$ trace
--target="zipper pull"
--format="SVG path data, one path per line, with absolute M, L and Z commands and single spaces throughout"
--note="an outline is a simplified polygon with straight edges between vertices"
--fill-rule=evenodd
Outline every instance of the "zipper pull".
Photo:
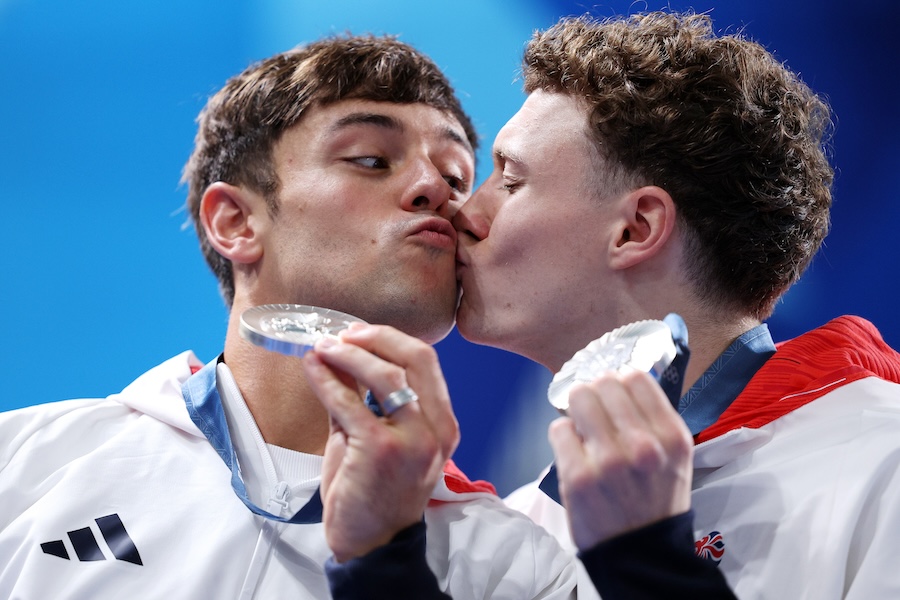
M 270 499 L 267 506 L 267 511 L 279 517 L 288 509 L 289 505 L 290 491 L 290 487 L 286 482 L 282 481 L 275 486 L 274 494 Z

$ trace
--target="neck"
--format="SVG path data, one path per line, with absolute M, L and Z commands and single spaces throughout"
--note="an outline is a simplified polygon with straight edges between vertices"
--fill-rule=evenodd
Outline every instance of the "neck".
M 241 337 L 238 327 L 241 312 L 247 307 L 235 305 L 231 312 L 225 344 L 225 360 L 232 372 L 239 389 L 264 439 L 268 443 L 300 452 L 323 455 L 329 431 L 329 415 L 309 387 L 303 374 L 299 358 L 282 355 L 257 347 Z
M 685 375 L 685 380 L 682 394 L 686 392 L 703 374 L 712 364 L 739 336 L 760 324 L 759 320 L 746 316 L 723 320 L 710 319 L 708 315 L 700 315 L 699 318 L 684 316 L 688 331 L 691 356 Z

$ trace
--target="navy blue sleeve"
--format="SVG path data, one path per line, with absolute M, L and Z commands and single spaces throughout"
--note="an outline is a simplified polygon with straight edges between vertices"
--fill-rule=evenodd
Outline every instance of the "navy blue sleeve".
M 729 599 L 736 598 L 714 561 L 696 555 L 693 538 L 693 512 L 689 511 L 606 541 L 578 555 L 597 589 L 604 600 L 642 600 L 680 598 Z
M 399 532 L 390 543 L 363 556 L 352 559 L 344 563 L 337 563 L 332 556 L 324 565 L 333 600 L 402 600 L 406 598 L 420 600 L 447 600 L 451 598 L 440 590 L 436 577 L 425 560 L 426 536 L 426 526 L 423 521 Z

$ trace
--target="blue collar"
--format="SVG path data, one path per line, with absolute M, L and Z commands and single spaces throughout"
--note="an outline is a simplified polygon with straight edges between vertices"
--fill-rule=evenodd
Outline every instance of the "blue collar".
M 712 364 L 677 403 L 677 409 L 690 429 L 691 433 L 695 436 L 715 422 L 737 397 L 764 363 L 775 353 L 776 349 L 766 324 L 761 324 L 738 337 Z
M 680 382 L 683 377 L 689 355 L 686 343 L 687 333 L 684 329 L 674 326 L 667 316 L 666 321 L 672 329 L 678 350 L 678 354 L 673 364 L 676 372 L 670 373 L 668 368 L 660 379 L 664 389 L 690 429 L 692 435 L 696 435 L 714 423 L 732 403 L 766 361 L 775 353 L 776 349 L 766 324 L 762 324 L 742 334 L 724 351 L 680 399 L 675 396 L 676 386 L 666 384 L 671 381 Z M 550 469 L 539 485 L 540 489 L 556 502 L 561 504 L 558 488 L 558 478 L 555 465 L 551 465 Z
M 216 384 L 216 365 L 219 360 L 214 360 L 190 377 L 182 386 L 182 393 L 191 419 L 204 435 L 231 471 L 231 482 L 234 492 L 252 512 L 268 519 L 284 522 L 309 524 L 321 522 L 323 509 L 319 489 L 295 516 L 288 519 L 274 515 L 264 510 L 251 502 L 240 474 L 240 468 L 228 429 L 225 414 Z

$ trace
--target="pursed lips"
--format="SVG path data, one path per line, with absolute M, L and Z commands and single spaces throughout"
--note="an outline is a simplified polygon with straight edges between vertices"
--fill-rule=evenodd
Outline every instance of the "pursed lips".
M 410 231 L 411 236 L 423 241 L 432 246 L 444 249 L 455 250 L 457 243 L 457 233 L 449 221 L 439 218 L 428 218 L 416 224 Z

